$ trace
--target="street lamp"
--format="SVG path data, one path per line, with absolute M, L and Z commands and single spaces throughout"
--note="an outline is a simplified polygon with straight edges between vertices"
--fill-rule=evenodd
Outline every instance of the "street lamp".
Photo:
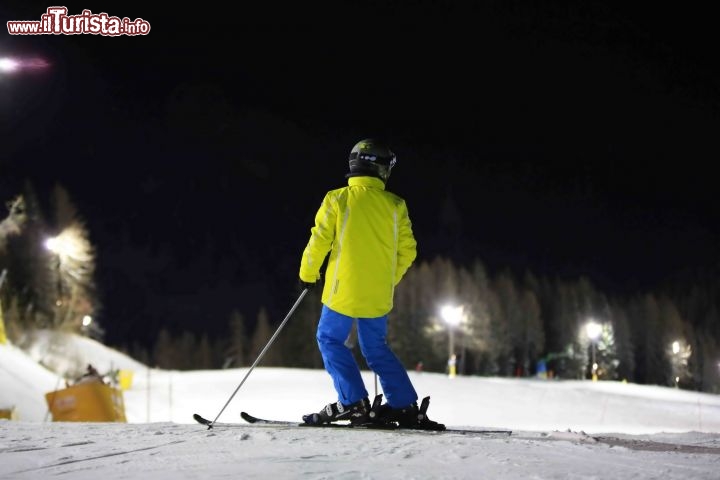
M 5 57 L 0 57 L 0 73 L 9 73 L 15 71 L 19 68 L 19 63 L 15 60 L 11 58 Z
M 57 278 L 57 297 L 55 301 L 55 305 L 57 308 L 55 315 L 55 323 L 59 323 L 61 316 L 61 308 L 63 304 L 64 289 L 63 286 L 63 258 L 67 255 L 65 245 L 60 236 L 47 238 L 44 243 L 45 248 L 53 254 Z
M 592 380 L 597 382 L 597 375 L 598 365 L 596 361 L 596 343 L 602 332 L 602 326 L 591 319 L 585 326 L 587 335 L 591 342 L 592 358 Z
M 64 231 L 64 232 L 55 237 L 48 238 L 45 242 L 45 247 L 52 252 L 60 257 L 61 260 L 65 260 L 68 258 L 76 258 L 81 256 L 82 246 L 73 235 Z
M 679 382 L 680 378 L 679 374 L 680 368 L 680 363 L 681 361 L 678 355 L 680 352 L 680 342 L 676 340 L 677 341 L 673 341 L 672 346 L 673 360 L 672 358 L 673 374 L 676 389 L 679 388 Z
M 59 235 L 46 239 L 44 246 L 55 255 L 58 280 L 58 291 L 61 297 L 65 294 L 69 293 L 69 303 L 66 308 L 64 318 L 60 319 L 58 314 L 56 321 L 65 324 L 69 322 L 74 311 L 79 285 L 86 281 L 87 271 L 87 266 L 92 259 L 88 251 L 88 245 L 76 228 L 69 227 L 64 229 Z M 62 292 L 64 285 L 69 285 L 69 292 Z M 55 303 L 59 307 L 64 303 L 62 299 Z
M 456 356 L 454 352 L 454 330 L 460 323 L 462 319 L 462 307 L 457 307 L 446 305 L 441 310 L 441 315 L 448 326 L 448 352 L 449 360 L 448 358 L 449 375 L 451 378 L 456 376 Z

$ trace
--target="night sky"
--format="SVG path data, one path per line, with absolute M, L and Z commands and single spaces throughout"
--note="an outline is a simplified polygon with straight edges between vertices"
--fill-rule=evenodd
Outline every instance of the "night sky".
M 716 164 L 720 158 L 720 73 L 712 47 L 718 39 L 709 11 L 608 6 L 603 2 L 583 2 L 583 6 L 527 6 L 521 2 L 494 2 L 472 9 L 441 2 L 416 1 L 411 8 L 389 7 L 382 2 L 334 2 L 324 9 L 299 6 L 267 12 L 239 5 L 163 10 L 148 5 L 65 5 L 73 15 L 84 9 L 147 20 L 152 26 L 148 36 L 110 38 L 91 35 L 10 36 L 5 29 L 6 20 L 39 20 L 46 2 L 24 2 L 21 8 L 1 7 L 0 55 L 42 56 L 51 66 L 43 71 L 0 77 L 0 189 L 6 202 L 26 178 L 44 196 L 57 181 L 66 187 L 86 223 L 98 254 L 97 280 L 104 305 L 98 315 L 110 343 L 150 342 L 161 326 L 221 334 L 234 308 L 253 319 L 262 304 L 280 321 L 297 294 L 297 269 L 317 207 L 327 190 L 345 185 L 349 149 L 363 137 L 384 137 L 399 157 L 387 188 L 406 198 L 419 246 L 419 261 L 442 255 L 463 263 L 480 258 L 493 272 L 505 268 L 570 279 L 585 275 L 607 293 L 625 294 L 653 289 L 683 272 L 717 267 L 720 261 Z

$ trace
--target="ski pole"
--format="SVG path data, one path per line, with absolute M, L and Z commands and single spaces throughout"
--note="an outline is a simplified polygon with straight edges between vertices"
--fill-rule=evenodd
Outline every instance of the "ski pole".
M 224 411 L 257 365 L 263 357 L 289 319 L 296 309 L 308 291 L 306 287 L 301 293 L 299 297 L 275 332 L 249 369 L 245 376 L 213 421 L 209 424 L 208 429 L 211 429 L 213 425 Z

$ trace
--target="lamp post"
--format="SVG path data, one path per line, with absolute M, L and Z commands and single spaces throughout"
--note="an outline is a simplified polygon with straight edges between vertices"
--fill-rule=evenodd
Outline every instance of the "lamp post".
M 460 323 L 462 319 L 462 307 L 456 307 L 448 305 L 442 308 L 441 314 L 448 327 L 448 375 L 452 378 L 456 376 L 456 356 L 454 350 L 455 349 L 454 342 L 454 330 Z
M 66 306 L 65 314 L 62 320 L 56 318 L 56 322 L 68 323 L 72 316 L 77 294 L 79 280 L 82 275 L 80 265 L 84 260 L 84 256 L 83 247 L 75 232 L 66 229 L 57 236 L 46 239 L 45 243 L 45 247 L 55 255 L 58 280 L 58 292 L 61 297 L 65 295 L 63 288 L 64 281 L 70 285 L 70 297 L 69 302 Z M 63 306 L 63 301 L 59 300 L 55 303 L 58 307 Z
M 591 342 L 592 358 L 592 380 L 597 382 L 597 374 L 598 366 L 596 360 L 596 341 L 600 336 L 602 332 L 602 326 L 591 319 L 586 325 L 586 333 Z
M 678 355 L 680 352 L 680 342 L 676 340 L 677 341 L 673 341 L 672 346 L 673 359 L 672 360 L 673 369 L 673 373 L 675 388 L 679 388 L 679 371 L 680 361 Z
M 56 327 L 59 322 L 61 317 L 61 308 L 63 304 L 62 300 L 64 293 L 62 273 L 63 246 L 58 237 L 50 237 L 45 240 L 44 245 L 46 249 L 52 253 L 56 277 L 57 275 L 56 296 L 54 303 L 55 305 L 55 316 L 54 321 Z

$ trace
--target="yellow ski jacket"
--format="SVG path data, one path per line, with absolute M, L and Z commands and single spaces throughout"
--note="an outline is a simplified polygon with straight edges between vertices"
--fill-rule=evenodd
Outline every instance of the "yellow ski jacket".
M 387 314 L 392 310 L 394 289 L 416 258 L 416 245 L 405 201 L 396 195 L 385 190 L 384 182 L 376 177 L 361 176 L 348 178 L 348 186 L 330 191 L 326 195 L 315 217 L 315 225 L 311 229 L 311 235 L 302 257 L 299 276 L 302 281 L 311 283 L 318 281 L 320 269 L 326 257 L 330 253 L 325 274 L 322 303 L 336 312 L 356 318 L 376 318 Z

